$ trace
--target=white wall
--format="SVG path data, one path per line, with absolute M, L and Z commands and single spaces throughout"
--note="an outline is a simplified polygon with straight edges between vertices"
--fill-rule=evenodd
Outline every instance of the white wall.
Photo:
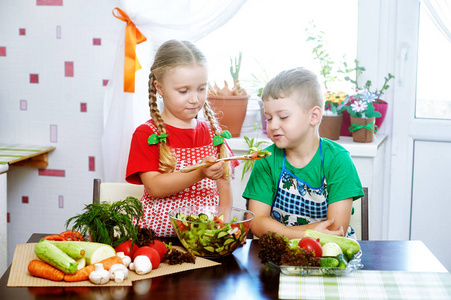
M 110 77 L 119 33 L 125 23 L 112 16 L 113 7 L 119 6 L 119 0 L 95 0 L 60 1 L 63 5 L 37 5 L 42 1 L 2 0 L 0 4 L 0 47 L 7 54 L 0 57 L 0 143 L 55 146 L 56 150 L 49 155 L 49 164 L 47 169 L 64 171 L 64 176 L 41 176 L 38 169 L 11 166 L 7 175 L 7 210 L 0 213 L 9 216 L 8 231 L 8 265 L 11 261 L 16 244 L 25 243 L 33 232 L 56 233 L 65 230 L 64 224 L 67 219 L 81 212 L 84 206 L 92 201 L 92 183 L 94 178 L 102 178 L 103 172 L 101 152 L 101 141 L 103 126 L 104 81 Z M 39 74 L 39 83 L 30 83 L 30 74 Z M 65 67 L 65 62 L 73 62 L 73 77 Z M 28 203 L 22 203 L 23 197 L 28 197 Z M 57 130 L 51 134 L 51 126 Z

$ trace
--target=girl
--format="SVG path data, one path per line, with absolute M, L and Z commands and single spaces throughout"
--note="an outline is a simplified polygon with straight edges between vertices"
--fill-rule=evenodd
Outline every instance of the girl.
M 133 133 L 126 175 L 126 179 L 129 183 L 144 184 L 145 192 L 141 201 L 144 207 L 145 217 L 139 221 L 138 226 L 151 228 L 160 236 L 174 236 L 174 231 L 167 215 L 171 210 L 181 206 L 202 205 L 213 205 L 232 206 L 232 195 L 229 180 L 232 168 L 239 164 L 219 162 L 208 167 L 187 173 L 177 172 L 182 168 L 200 162 L 214 162 L 217 157 L 226 157 L 232 154 L 223 138 L 231 137 L 226 131 L 222 132 L 207 101 L 207 77 L 206 58 L 191 42 L 171 40 L 161 45 L 156 54 L 149 78 L 149 105 L 152 119 L 141 125 Z M 203 107 L 208 122 L 197 120 L 196 116 Z M 157 106 L 157 94 L 163 98 L 164 108 L 161 114 Z

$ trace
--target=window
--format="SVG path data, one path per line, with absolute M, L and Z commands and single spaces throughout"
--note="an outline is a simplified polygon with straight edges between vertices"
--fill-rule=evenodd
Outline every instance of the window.
M 416 105 L 416 118 L 451 119 L 451 94 L 448 90 L 451 82 L 450 69 L 451 71 L 451 44 L 444 35 L 440 32 L 423 7 L 420 11 L 418 58 Z
M 260 84 L 264 85 L 265 81 L 283 70 L 299 66 L 304 66 L 319 74 L 320 69 L 318 62 L 313 59 L 312 50 L 314 44 L 306 41 L 307 35 L 305 31 L 312 20 L 317 28 L 324 31 L 324 37 L 327 43 L 326 47 L 327 51 L 334 59 L 336 65 L 342 62 L 345 54 L 348 62 L 352 62 L 356 57 L 357 41 L 357 0 L 347 1 L 324 0 L 314 1 L 284 0 L 280 1 L 266 0 L 248 0 L 234 18 L 222 27 L 195 43 L 206 54 L 209 64 L 209 76 L 212 83 L 216 82 L 220 87 L 224 87 L 224 79 L 231 85 L 232 79 L 229 71 L 231 58 L 236 58 L 241 50 L 242 54 L 242 62 L 240 74 L 240 81 L 243 87 L 247 89 L 246 84 L 252 81 L 252 74 L 261 79 Z

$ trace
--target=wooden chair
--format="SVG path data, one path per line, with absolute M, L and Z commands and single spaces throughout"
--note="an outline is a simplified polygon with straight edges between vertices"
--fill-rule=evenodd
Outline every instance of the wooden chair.
M 105 201 L 112 202 L 123 200 L 127 197 L 130 196 L 134 197 L 140 200 L 144 193 L 144 186 L 126 183 L 102 183 L 100 179 L 94 179 L 93 190 L 93 203 L 97 203 Z
M 351 217 L 350 225 L 354 228 L 358 240 L 369 240 L 369 219 L 368 196 L 368 188 L 363 186 L 364 195 L 361 199 L 354 201 L 353 205 L 355 210 L 354 214 Z

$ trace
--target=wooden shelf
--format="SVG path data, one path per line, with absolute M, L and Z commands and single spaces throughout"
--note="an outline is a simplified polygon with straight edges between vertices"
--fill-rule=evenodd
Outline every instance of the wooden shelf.
M 53 147 L 47 146 L 40 146 L 18 145 L 20 144 L 10 145 L 0 144 L 0 164 L 8 164 L 11 166 L 29 167 L 40 168 L 46 168 L 48 165 L 48 154 L 57 148 Z

